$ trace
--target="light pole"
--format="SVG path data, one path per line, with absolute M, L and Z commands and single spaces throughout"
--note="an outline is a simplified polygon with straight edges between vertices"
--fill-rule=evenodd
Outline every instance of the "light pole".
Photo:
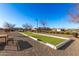
M 36 26 L 37 28 L 38 29 L 38 19 L 36 17 Z M 37 30 L 37 32 L 39 31 Z

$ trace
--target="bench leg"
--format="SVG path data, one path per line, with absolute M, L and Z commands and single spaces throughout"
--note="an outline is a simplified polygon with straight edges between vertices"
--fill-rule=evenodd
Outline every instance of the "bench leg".
M 8 41 L 7 43 L 8 37 L 5 37 L 5 42 L 7 45 Z
M 19 48 L 18 42 L 16 42 L 17 50 L 18 51 L 20 51 L 20 46 Z

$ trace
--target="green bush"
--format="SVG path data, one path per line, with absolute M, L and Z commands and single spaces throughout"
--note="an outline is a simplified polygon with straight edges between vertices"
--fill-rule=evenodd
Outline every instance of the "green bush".
M 50 33 L 53 34 L 51 33 L 56 34 L 62 34 L 73 35 L 73 32 L 71 31 L 58 31 L 46 30 L 37 30 L 33 32 L 44 33 Z
M 69 36 L 70 32 L 64 32 L 64 34 L 68 34 Z

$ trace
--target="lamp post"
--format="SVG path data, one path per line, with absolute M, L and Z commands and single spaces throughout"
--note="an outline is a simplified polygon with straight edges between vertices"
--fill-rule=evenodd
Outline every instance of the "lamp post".
M 38 19 L 36 17 L 36 26 L 37 28 L 38 29 Z M 37 32 L 39 31 L 37 30 Z

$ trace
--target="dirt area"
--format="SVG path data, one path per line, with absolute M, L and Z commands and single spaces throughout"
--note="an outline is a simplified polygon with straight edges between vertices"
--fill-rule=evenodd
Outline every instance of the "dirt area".
M 72 41 L 68 43 L 64 46 L 57 50 L 55 50 L 49 47 L 38 42 L 34 40 L 24 36 L 17 32 L 11 32 L 10 34 L 9 32 L 9 37 L 12 37 L 13 39 L 18 41 L 18 45 L 19 49 L 17 50 L 16 51 L 17 46 L 15 45 L 16 46 L 12 45 L 7 45 L 4 43 L 3 42 L 5 41 L 1 41 L 2 40 L 4 40 L 0 38 L 0 50 L 0 55 L 5 56 L 71 56 L 75 55 L 73 56 L 77 55 L 75 56 L 79 55 L 79 40 L 78 39 L 74 41 Z

